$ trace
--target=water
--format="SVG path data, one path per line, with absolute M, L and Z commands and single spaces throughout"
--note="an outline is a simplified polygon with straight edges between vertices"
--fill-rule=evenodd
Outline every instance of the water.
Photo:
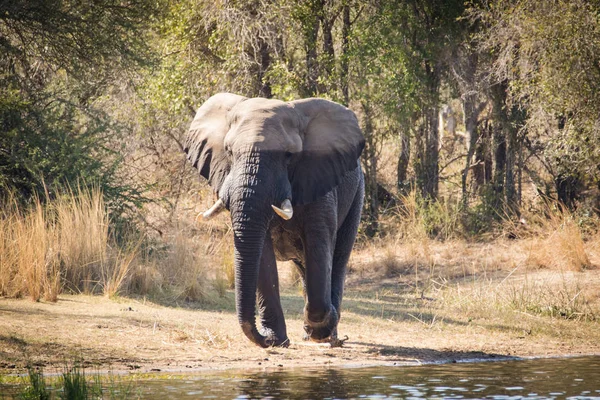
M 323 399 L 398 398 L 414 399 L 429 398 L 461 399 L 466 398 L 511 399 L 600 399 L 600 356 L 564 359 L 545 359 L 517 361 L 451 364 L 410 367 L 378 367 L 345 369 L 285 370 L 273 372 L 229 373 L 202 375 L 190 375 L 182 379 L 172 380 L 164 379 L 145 382 L 140 387 L 141 397 L 151 399 L 186 399 L 215 398 L 244 399 L 248 398 Z
M 321 369 L 298 369 L 274 371 L 236 372 L 231 371 L 173 375 L 170 379 L 160 375 L 153 379 L 137 381 L 131 393 L 134 398 L 155 399 L 254 399 L 262 398 L 280 399 L 383 399 L 392 398 L 415 399 L 470 399 L 477 398 L 502 399 L 600 399 L 600 356 L 592 357 L 450 364 L 417 366 Z

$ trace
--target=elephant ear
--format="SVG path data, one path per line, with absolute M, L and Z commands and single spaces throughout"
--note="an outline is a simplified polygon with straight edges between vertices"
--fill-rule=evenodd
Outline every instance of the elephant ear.
M 229 128 L 227 115 L 232 108 L 240 102 L 246 99 L 245 97 L 228 93 L 219 93 L 207 99 L 198 110 L 191 124 L 184 146 L 187 158 L 203 177 L 207 179 L 213 189 L 218 192 L 230 170 L 230 162 L 224 148 L 224 140 Z
M 340 183 L 346 173 L 357 168 L 359 164 L 359 158 L 364 146 L 365 141 L 356 117 L 352 111 L 342 105 L 323 99 L 312 98 L 295 101 L 289 103 L 299 112 L 301 119 L 301 137 L 303 134 L 303 149 L 301 154 L 291 166 L 290 179 L 292 190 L 292 197 L 294 204 L 306 204 L 312 202 L 329 192 Z

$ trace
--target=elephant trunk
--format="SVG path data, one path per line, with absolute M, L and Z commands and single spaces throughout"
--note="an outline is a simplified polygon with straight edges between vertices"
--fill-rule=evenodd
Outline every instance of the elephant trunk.
M 235 275 L 236 308 L 239 322 L 244 333 L 254 343 L 262 347 L 269 347 L 273 345 L 268 338 L 260 334 L 257 329 L 255 316 L 256 310 L 256 296 L 261 255 L 266 235 L 269 220 L 268 215 L 264 210 L 266 201 L 258 196 L 253 187 L 245 186 L 231 203 L 231 213 L 234 236 L 235 251 L 234 255 Z

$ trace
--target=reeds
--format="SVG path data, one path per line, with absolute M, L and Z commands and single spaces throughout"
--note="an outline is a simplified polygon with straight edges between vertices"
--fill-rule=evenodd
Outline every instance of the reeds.
M 42 368 L 34 368 L 28 365 L 28 373 L 22 382 L 22 388 L 18 390 L 16 398 L 30 400 L 68 399 L 73 400 L 104 399 L 117 399 L 140 398 L 135 394 L 134 380 L 116 376 L 112 374 L 102 375 L 98 373 L 87 373 L 77 362 L 71 366 L 67 365 L 58 378 L 45 378 Z

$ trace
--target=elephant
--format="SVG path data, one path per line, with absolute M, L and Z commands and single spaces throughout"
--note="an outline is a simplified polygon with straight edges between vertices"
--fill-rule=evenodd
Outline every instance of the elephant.
M 364 178 L 359 158 L 364 147 L 364 138 L 354 113 L 346 107 L 325 99 L 312 98 L 286 102 L 274 99 L 250 98 L 228 93 L 219 93 L 206 100 L 198 110 L 189 129 L 184 145 L 188 160 L 208 182 L 218 197 L 217 202 L 202 215 L 208 219 L 225 209 L 230 211 L 234 243 L 235 291 L 237 316 L 243 332 L 254 343 L 262 347 L 287 346 L 289 342 L 280 297 L 276 261 L 293 261 L 303 279 L 305 304 L 304 309 L 305 338 L 319 342 L 338 341 L 337 332 L 347 264 L 357 234 L 364 197 Z M 258 330 L 256 322 L 256 306 L 262 327 Z

